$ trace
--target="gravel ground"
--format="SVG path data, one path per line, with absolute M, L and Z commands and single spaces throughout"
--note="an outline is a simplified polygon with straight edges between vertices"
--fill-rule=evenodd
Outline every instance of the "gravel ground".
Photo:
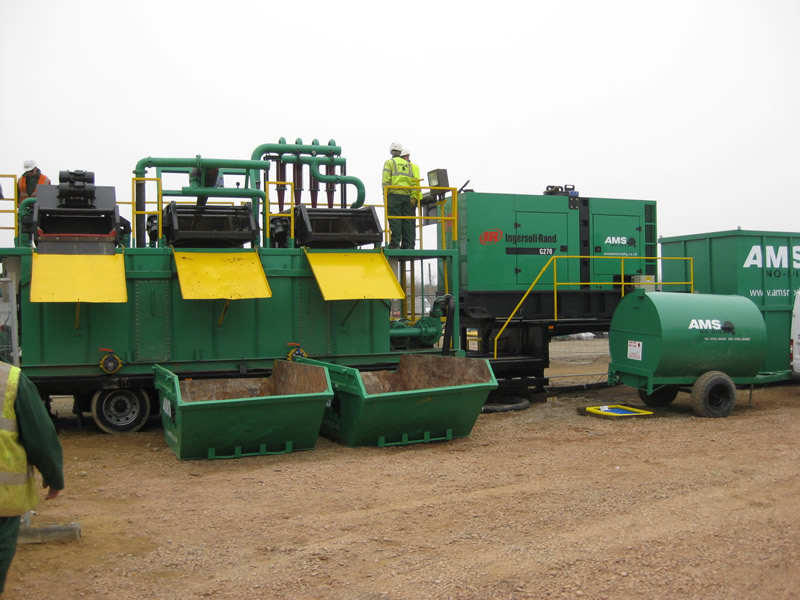
M 800 577 L 795 569 L 800 557 L 800 387 L 786 386 L 755 389 L 751 406 L 742 390 L 734 415 L 723 420 L 693 417 L 686 393 L 658 417 L 619 421 L 578 414 L 583 406 L 639 401 L 628 387 L 559 392 L 525 411 L 481 415 L 470 437 L 450 442 L 386 448 L 348 448 L 320 438 L 315 450 L 287 455 L 215 461 L 178 461 L 167 447 L 158 420 L 137 434 L 110 437 L 67 417 L 61 420 L 68 489 L 57 499 L 40 505 L 33 524 L 80 522 L 83 536 L 77 542 L 21 545 L 9 576 L 5 598 L 94 598 L 135 599 L 248 598 L 365 600 L 583 598 L 610 599 L 787 599 L 800 597 Z M 591 342 L 554 342 L 552 374 L 605 372 L 605 339 Z M 559 387 L 597 379 L 591 377 L 553 379 Z

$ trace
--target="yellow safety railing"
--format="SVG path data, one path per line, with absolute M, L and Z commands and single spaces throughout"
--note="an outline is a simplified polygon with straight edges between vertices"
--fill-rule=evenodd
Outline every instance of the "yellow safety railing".
M 290 221 L 290 239 L 295 239 L 295 190 L 293 182 L 277 181 L 264 181 L 265 203 L 265 221 L 263 228 L 266 240 L 269 240 L 271 236 L 270 225 L 270 217 L 288 217 Z M 288 213 L 282 212 L 270 213 L 270 206 L 273 204 L 279 207 L 280 211 L 280 203 L 277 201 L 273 203 L 270 201 L 269 192 L 269 185 L 287 185 L 290 187 L 289 192 L 289 203 Z
M 447 224 L 450 224 L 453 242 L 458 240 L 458 229 L 457 225 L 458 211 L 457 188 L 434 186 L 390 186 L 383 187 L 384 229 L 384 240 L 388 246 L 391 233 L 389 225 L 389 220 L 417 220 L 418 235 L 417 236 L 420 241 L 420 249 L 424 249 L 422 232 L 426 221 L 435 222 L 441 227 L 441 239 L 445 239 L 444 233 Z M 415 216 L 390 216 L 388 209 L 388 195 L 390 189 L 448 191 L 452 193 L 452 209 L 450 215 L 430 216 L 424 216 L 421 199 L 417 199 L 415 205 Z M 443 210 L 446 199 L 435 202 L 435 206 Z
M 160 240 L 162 236 L 162 210 L 163 206 L 162 189 L 162 179 L 159 177 L 154 178 L 140 177 L 134 177 L 132 180 L 132 192 L 131 196 L 132 200 L 130 202 L 120 201 L 117 204 L 130 205 L 132 218 L 131 221 L 131 234 L 132 240 L 138 239 L 136 229 L 136 217 L 139 215 L 157 215 L 158 229 L 158 239 Z M 135 187 L 137 182 L 146 182 L 153 181 L 157 183 L 157 191 L 156 210 L 148 210 L 147 206 L 150 202 L 146 203 L 145 209 L 140 211 L 136 209 L 135 202 Z
M 644 285 L 689 285 L 690 292 L 694 292 L 693 273 L 693 257 L 620 257 L 559 255 L 553 256 L 546 262 L 521 299 L 506 320 L 494 339 L 493 358 L 497 358 L 498 341 L 505 330 L 542 276 L 552 264 L 553 268 L 553 293 L 554 321 L 558 321 L 558 304 L 557 299 L 558 287 L 569 286 L 608 285 L 619 285 L 621 289 L 621 296 L 624 297 L 626 286 L 634 286 L 643 285 L 641 282 L 624 282 L 625 272 L 625 261 L 658 260 L 680 260 L 689 261 L 689 281 L 668 282 L 656 281 Z M 557 282 L 557 261 L 565 259 L 614 260 L 621 261 L 620 270 L 620 281 L 572 282 Z
M 11 179 L 13 182 L 10 193 L 5 187 L 3 191 L 3 197 L 0 201 L 0 214 L 12 214 L 14 224 L 11 226 L 6 225 L 0 226 L 0 230 L 13 230 L 15 239 L 19 236 L 17 211 L 18 203 L 18 189 L 17 185 L 18 179 L 16 175 L 10 174 L 0 174 L 0 180 L 5 179 Z M 11 204 L 11 208 L 5 208 L 7 203 Z

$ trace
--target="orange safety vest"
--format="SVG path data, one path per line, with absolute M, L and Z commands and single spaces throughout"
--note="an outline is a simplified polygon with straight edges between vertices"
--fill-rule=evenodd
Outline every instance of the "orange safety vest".
M 32 196 L 36 189 L 35 187 L 30 195 L 27 190 L 27 177 L 24 173 L 18 181 L 19 195 L 19 200 L 21 201 L 27 198 Z M 39 178 L 37 182 L 37 188 L 39 184 L 40 185 L 48 185 L 52 182 L 49 178 L 40 172 Z
M 19 368 L 0 362 L 0 516 L 18 516 L 35 507 L 39 500 L 33 468 L 28 462 L 26 451 L 20 442 L 15 407 L 16 398 L 21 371 Z

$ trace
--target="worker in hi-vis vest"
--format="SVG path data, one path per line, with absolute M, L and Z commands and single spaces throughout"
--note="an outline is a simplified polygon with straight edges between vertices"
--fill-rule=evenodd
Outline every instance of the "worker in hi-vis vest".
M 414 240 L 413 236 L 414 232 L 413 220 L 407 219 L 394 219 L 390 217 L 413 216 L 411 200 L 411 189 L 404 189 L 400 188 L 389 188 L 387 198 L 387 212 L 391 237 L 389 245 L 389 249 L 404 248 L 413 248 Z M 410 164 L 401 157 L 402 145 L 393 142 L 390 146 L 391 158 L 385 161 L 383 170 L 382 179 L 383 186 L 402 186 L 407 188 L 412 185 L 410 174 Z M 410 229 L 411 236 L 410 240 L 405 239 Z
M 38 185 L 47 185 L 51 184 L 51 180 L 40 171 L 35 160 L 29 159 L 24 162 L 24 172 L 20 177 L 18 181 L 18 201 L 20 202 L 29 197 L 35 196 Z
M 0 361 L 0 402 L 2 406 L 0 422 L 0 599 L 2 597 L 8 571 L 15 553 L 22 515 L 36 506 L 40 500 L 33 469 L 34 465 L 42 475 L 44 486 L 49 488 L 45 499 L 54 499 L 64 486 L 62 449 L 55 428 L 34 384 L 16 367 Z
M 410 161 L 410 149 L 404 148 L 401 152 L 401 157 L 408 162 L 410 167 L 411 183 L 412 186 L 419 186 L 421 181 L 419 166 Z M 403 233 L 403 241 L 409 240 L 410 244 L 407 248 L 414 248 L 415 244 L 416 222 L 413 220 L 403 221 L 410 224 L 410 230 L 407 236 L 405 230 Z M 413 189 L 410 194 L 412 202 L 411 205 L 411 216 L 415 216 L 417 207 L 419 207 L 422 196 L 422 189 Z

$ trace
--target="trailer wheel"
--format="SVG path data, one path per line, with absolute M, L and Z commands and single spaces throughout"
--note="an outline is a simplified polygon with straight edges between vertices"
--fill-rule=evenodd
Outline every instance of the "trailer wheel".
M 659 408 L 668 406 L 676 397 L 680 389 L 676 387 L 662 387 L 649 395 L 643 390 L 638 390 L 638 394 L 643 403 L 649 407 Z
M 698 378 L 692 387 L 691 402 L 694 412 L 699 416 L 715 418 L 727 417 L 732 413 L 735 403 L 735 397 L 736 391 L 735 386 L 731 378 L 721 371 L 711 371 L 705 373 Z
M 150 404 L 149 397 L 146 391 L 139 389 L 135 390 L 115 388 L 97 391 L 92 398 L 91 409 L 93 419 L 100 429 L 108 433 L 122 433 L 139 431 L 150 416 Z

